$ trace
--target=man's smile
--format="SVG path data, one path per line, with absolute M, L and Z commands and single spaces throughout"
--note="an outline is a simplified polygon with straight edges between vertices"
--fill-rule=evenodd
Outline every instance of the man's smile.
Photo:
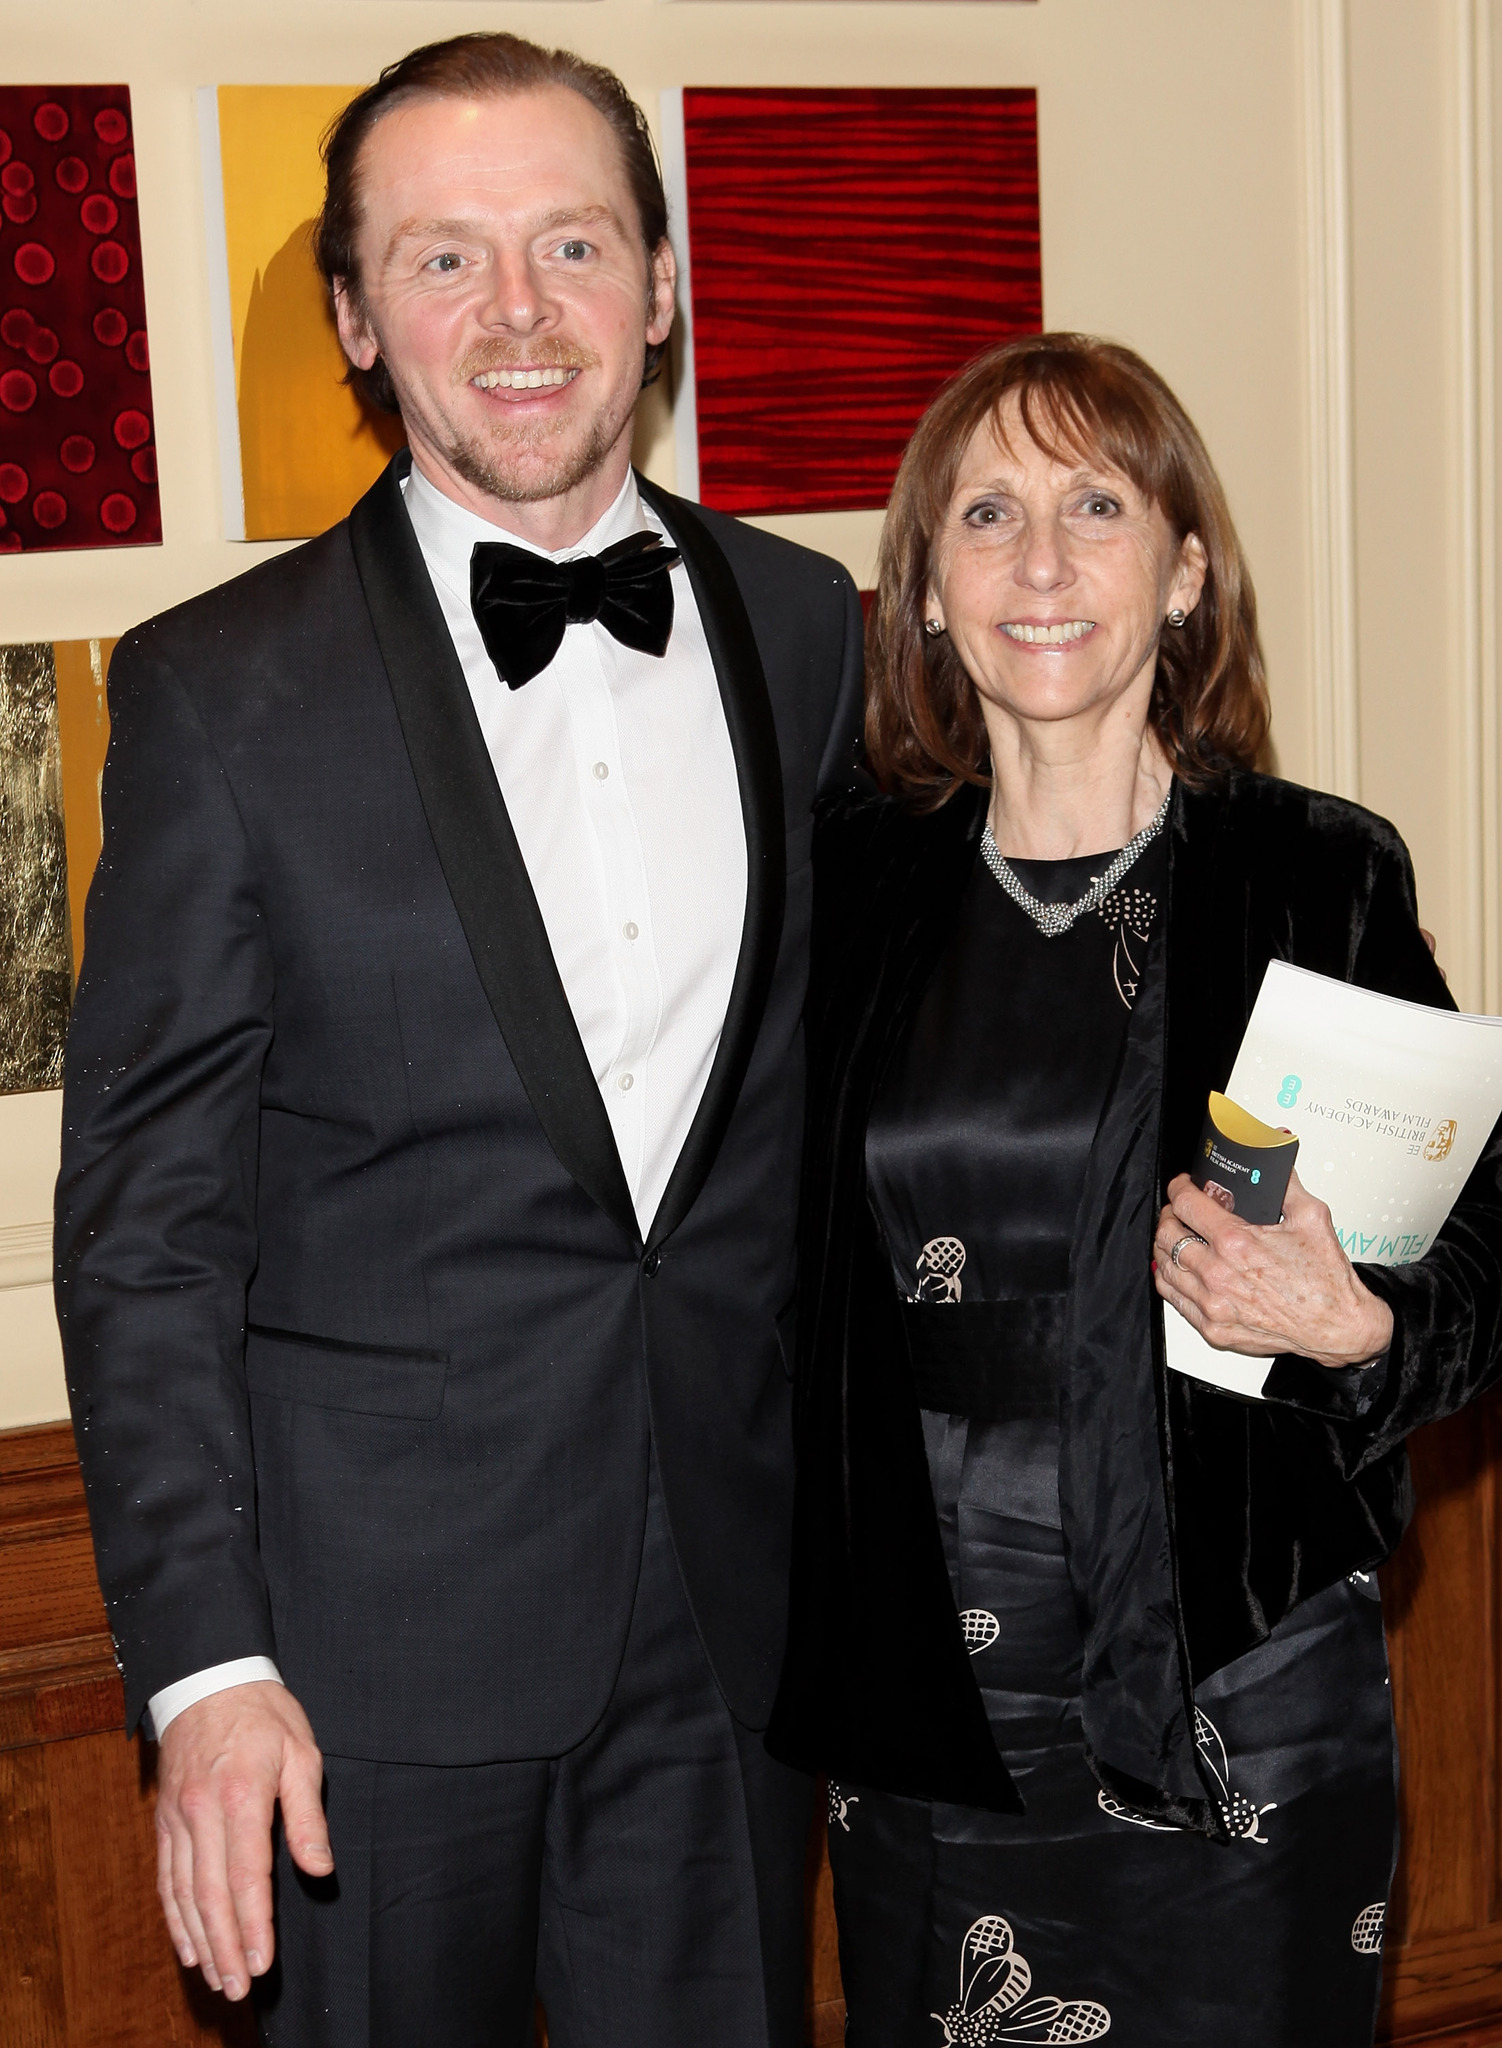
M 485 391 L 497 389 L 510 390 L 531 390 L 565 385 L 572 382 L 580 373 L 579 366 L 561 367 L 540 367 L 488 370 L 477 375 L 470 380 L 473 387 Z

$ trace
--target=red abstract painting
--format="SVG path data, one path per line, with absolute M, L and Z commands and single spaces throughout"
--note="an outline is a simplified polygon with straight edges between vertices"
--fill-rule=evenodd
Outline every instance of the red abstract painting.
M 942 383 L 978 351 L 1042 325 L 1036 97 L 1032 90 L 684 89 L 683 97 L 700 497 L 708 505 L 736 513 L 883 507 L 911 428 Z
M 161 530 L 129 95 L 125 86 L 0 87 L 0 553 L 160 543 Z

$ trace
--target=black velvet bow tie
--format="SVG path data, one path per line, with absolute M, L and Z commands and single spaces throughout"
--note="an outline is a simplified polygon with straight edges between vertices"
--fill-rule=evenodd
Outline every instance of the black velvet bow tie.
M 513 691 L 523 686 L 555 659 L 568 624 L 598 621 L 622 644 L 660 658 L 667 651 L 675 608 L 669 573 L 682 557 L 652 533 L 643 531 L 613 545 L 600 554 L 557 562 L 505 543 L 476 543 L 471 556 L 471 603 L 485 647 L 500 676 Z

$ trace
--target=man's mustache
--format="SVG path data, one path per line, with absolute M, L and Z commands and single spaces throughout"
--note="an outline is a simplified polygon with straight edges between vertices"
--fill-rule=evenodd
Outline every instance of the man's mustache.
M 594 350 L 583 344 L 566 342 L 556 337 L 543 337 L 534 342 L 492 340 L 477 344 L 466 353 L 452 373 L 453 385 L 461 385 L 488 371 L 501 370 L 511 371 L 531 369 L 591 369 L 599 366 L 600 359 Z

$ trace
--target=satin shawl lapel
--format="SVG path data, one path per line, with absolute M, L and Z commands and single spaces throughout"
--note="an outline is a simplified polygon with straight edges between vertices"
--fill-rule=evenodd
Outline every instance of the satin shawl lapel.
M 1257 945 L 1259 931 L 1234 778 L 1207 792 L 1179 789 L 1170 830 L 1171 879 L 1168 935 L 1166 1032 L 1164 1064 L 1162 1168 L 1164 1182 L 1188 1168 L 1200 1135 L 1209 1091 L 1226 1086 L 1256 989 L 1260 983 L 1270 948 Z
M 739 956 L 717 1052 L 703 1096 L 649 1232 L 649 1245 L 661 1244 L 686 1218 L 715 1160 L 738 1099 L 767 1002 L 781 940 L 786 888 L 785 825 L 780 751 L 767 684 L 745 602 L 724 553 L 693 507 L 637 478 L 642 497 L 662 521 L 683 556 L 712 657 L 735 759 L 747 848 L 747 895 Z
M 408 458 L 399 455 L 354 509 L 349 522 L 351 544 L 422 803 L 443 872 L 480 979 L 526 1094 L 561 1165 L 633 1242 L 639 1230 L 608 1117 L 554 960 L 547 932 L 493 768 L 466 681 L 403 503 L 399 484 Z
M 1164 1464 L 1161 1314 L 1148 1273 L 1162 1177 L 1165 1068 L 1180 1037 L 1175 969 L 1207 973 L 1196 881 L 1207 872 L 1197 845 L 1194 864 L 1184 861 L 1186 793 L 1178 787 L 1170 814 L 1167 902 L 1153 937 L 1149 963 L 1090 1156 L 1076 1229 L 1061 1408 L 1060 1486 L 1067 1555 L 1086 1622 L 1081 1721 L 1097 1776 L 1121 1796 L 1179 1824 L 1216 1831 L 1191 1733 L 1193 1707 L 1178 1621 L 1177 1574 L 1170 1531 L 1170 1494 Z

